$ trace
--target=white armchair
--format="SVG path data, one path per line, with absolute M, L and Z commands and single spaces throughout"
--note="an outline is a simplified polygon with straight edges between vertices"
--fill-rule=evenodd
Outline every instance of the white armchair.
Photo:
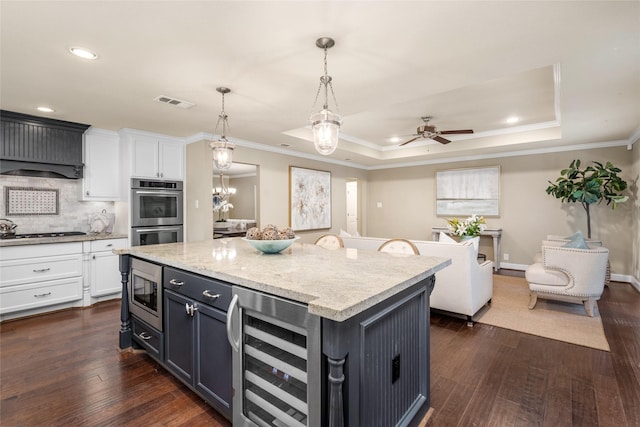
M 603 291 L 609 251 L 602 247 L 596 247 L 589 249 L 580 249 L 551 246 L 542 246 L 542 262 L 530 265 L 524 273 L 530 289 L 530 297 L 529 310 L 534 308 L 538 298 L 543 298 L 559 300 L 584 304 L 588 316 L 593 317 L 596 303 Z

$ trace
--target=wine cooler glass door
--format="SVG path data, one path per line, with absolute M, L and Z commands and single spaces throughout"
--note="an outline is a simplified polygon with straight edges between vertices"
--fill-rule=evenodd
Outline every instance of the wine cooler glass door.
M 320 423 L 320 319 L 316 316 L 309 315 L 306 306 L 270 296 L 242 289 L 237 293 L 234 286 L 234 294 L 238 295 L 237 320 L 236 327 L 241 330 L 232 346 L 237 345 L 238 351 L 234 353 L 234 425 L 263 426 L 314 426 Z M 234 307 L 230 307 L 230 316 L 234 316 Z

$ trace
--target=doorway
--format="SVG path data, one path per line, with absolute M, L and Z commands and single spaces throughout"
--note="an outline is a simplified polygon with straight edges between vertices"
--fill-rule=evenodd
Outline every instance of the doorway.
M 347 231 L 351 236 L 358 236 L 358 183 L 356 178 L 348 178 L 346 184 L 346 203 L 347 219 L 346 223 Z

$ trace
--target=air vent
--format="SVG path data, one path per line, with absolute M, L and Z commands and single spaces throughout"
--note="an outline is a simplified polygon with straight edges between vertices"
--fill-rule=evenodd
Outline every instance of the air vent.
M 155 101 L 172 105 L 179 107 L 179 108 L 188 109 L 194 106 L 195 106 L 195 104 L 190 102 L 177 99 L 166 96 L 159 96 L 154 99 L 154 101 Z

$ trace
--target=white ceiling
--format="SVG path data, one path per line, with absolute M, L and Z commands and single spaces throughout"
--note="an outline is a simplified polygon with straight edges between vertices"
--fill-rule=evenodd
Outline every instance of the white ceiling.
M 633 144 L 640 136 L 640 1 L 467 2 L 453 1 L 253 1 L 90 1 L 0 1 L 1 47 L 0 108 L 40 116 L 35 107 L 46 104 L 57 110 L 49 117 L 90 124 L 107 130 L 129 128 L 187 138 L 214 133 L 222 98 L 215 88 L 224 85 L 233 91 L 224 97 L 231 137 L 240 147 L 263 144 L 307 156 L 315 154 L 307 125 L 323 68 L 323 51 L 314 45 L 319 36 L 333 37 L 337 43 L 328 53 L 328 68 L 344 123 L 339 149 L 329 159 L 371 168 L 522 151 L 566 149 L 576 146 L 607 146 Z M 453 137 L 447 146 L 426 139 L 400 147 L 389 138 L 409 139 L 426 114 L 434 117 L 431 123 L 441 130 L 473 128 L 475 134 Z M 81 60 L 67 53 L 70 46 L 88 47 L 100 55 L 96 61 Z M 159 94 L 195 103 L 192 109 L 182 109 L 153 101 Z M 507 125 L 504 120 L 514 114 L 522 119 L 517 125 Z

